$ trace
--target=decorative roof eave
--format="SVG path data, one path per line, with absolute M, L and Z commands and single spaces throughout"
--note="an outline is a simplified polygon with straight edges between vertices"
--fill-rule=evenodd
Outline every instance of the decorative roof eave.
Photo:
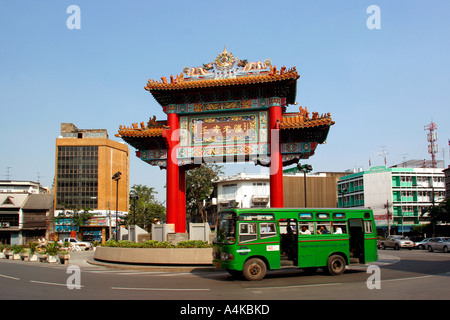
M 150 92 L 160 90 L 176 90 L 193 89 L 206 88 L 219 87 L 236 86 L 257 84 L 272 83 L 288 80 L 296 81 L 300 76 L 295 69 L 295 67 L 286 72 L 285 66 L 278 72 L 275 67 L 271 67 L 271 71 L 255 75 L 251 75 L 232 78 L 216 79 L 201 79 L 193 81 L 186 81 L 181 77 L 177 77 L 178 80 L 173 80 L 173 76 L 170 83 L 168 83 L 166 78 L 162 76 L 162 81 L 158 82 L 153 80 L 149 80 L 145 89 Z
M 299 113 L 287 113 L 282 115 L 282 119 L 280 125 L 280 129 L 295 129 L 310 128 L 322 126 L 330 126 L 335 124 L 330 115 L 330 113 L 324 114 L 320 116 L 317 112 L 313 112 L 311 119 L 306 107 L 299 107 Z
M 215 60 L 198 67 L 184 67 L 182 73 L 175 76 L 171 75 L 168 79 L 162 76 L 160 81 L 149 79 L 144 89 L 150 92 L 158 103 L 163 107 L 172 104 L 185 104 L 218 101 L 223 101 L 247 99 L 256 99 L 274 97 L 286 97 L 288 104 L 294 104 L 297 88 L 297 80 L 300 76 L 297 72 L 295 67 L 288 69 L 284 66 L 278 71 L 269 58 L 263 61 L 248 62 L 248 60 L 236 58 L 224 48 Z
M 168 128 L 167 125 L 167 121 L 156 121 L 156 115 L 148 121 L 147 125 L 143 122 L 139 123 L 134 123 L 130 126 L 120 126 L 118 132 L 115 136 L 122 139 L 129 144 L 137 149 L 154 147 L 155 148 L 161 148 L 165 146 L 166 142 L 163 138 L 163 134 L 164 130 Z
M 280 130 L 301 129 L 309 129 L 317 127 L 328 127 L 335 124 L 328 113 L 319 117 L 317 113 L 313 113 L 312 118 L 310 118 L 306 108 L 304 109 L 300 107 L 300 113 L 288 113 L 282 115 L 282 120 L 280 124 Z M 151 139 L 164 138 L 163 133 L 165 129 L 168 129 L 166 121 L 157 121 L 153 118 L 146 127 L 143 121 L 140 124 L 140 128 L 137 123 L 133 123 L 130 127 L 125 126 L 121 126 L 116 136 L 125 140 L 129 143 L 133 140 L 146 139 Z

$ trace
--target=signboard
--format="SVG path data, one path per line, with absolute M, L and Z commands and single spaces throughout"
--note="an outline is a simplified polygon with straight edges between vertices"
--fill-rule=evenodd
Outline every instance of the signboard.
M 387 214 L 374 214 L 374 218 L 376 226 L 386 226 L 388 225 L 388 221 Z M 389 217 L 390 219 L 389 223 L 392 227 L 393 222 L 392 218 L 392 214 L 389 214 Z
M 207 114 L 184 116 L 180 117 L 180 142 L 178 150 L 177 157 L 180 163 L 200 163 L 206 159 L 212 159 L 216 162 L 227 162 L 226 157 L 231 157 L 240 156 L 242 161 L 260 155 L 266 155 L 269 153 L 268 136 L 268 111 L 256 111 L 254 112 L 239 112 L 223 114 Z

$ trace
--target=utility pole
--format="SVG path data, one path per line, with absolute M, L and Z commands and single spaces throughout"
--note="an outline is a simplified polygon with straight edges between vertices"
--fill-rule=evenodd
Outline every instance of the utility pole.
M 390 216 L 389 207 L 391 206 L 388 201 L 387 199 L 385 206 L 384 204 L 384 208 L 386 208 L 387 217 L 388 231 L 388 236 L 390 236 Z

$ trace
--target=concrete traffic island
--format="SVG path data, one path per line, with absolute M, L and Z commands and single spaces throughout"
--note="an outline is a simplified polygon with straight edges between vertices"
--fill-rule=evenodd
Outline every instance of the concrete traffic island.
M 212 267 L 212 248 L 132 248 L 110 247 L 100 247 L 95 248 L 94 261 L 123 264 L 130 264 L 164 266 L 207 266 Z

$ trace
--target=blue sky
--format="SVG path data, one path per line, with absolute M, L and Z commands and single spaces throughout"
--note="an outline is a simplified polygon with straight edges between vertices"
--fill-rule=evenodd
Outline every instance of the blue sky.
M 61 122 L 73 122 L 79 129 L 106 128 L 111 139 L 118 140 L 115 136 L 120 126 L 148 120 L 153 115 L 165 120 L 162 109 L 144 88 L 148 80 L 181 73 L 183 66 L 199 66 L 214 59 L 225 47 L 237 57 L 254 61 L 270 58 L 275 66 L 296 67 L 301 76 L 298 82 L 297 103 L 311 111 L 330 113 L 336 124 L 331 127 L 326 144 L 319 146 L 314 156 L 307 161 L 317 171 L 339 171 L 360 167 L 367 169 L 369 160 L 375 165 L 383 165 L 382 145 L 387 153 L 387 165 L 394 165 L 406 159 L 428 159 L 425 125 L 433 121 L 438 125 L 439 160 L 445 155 L 445 165 L 450 164 L 448 147 L 450 110 L 450 23 L 448 19 L 450 2 L 443 0 L 419 1 L 346 0 L 274 1 L 102 1 L 62 0 L 20 1 L 0 0 L 0 7 L 0 167 L 1 179 L 5 178 L 9 166 L 11 179 L 37 180 L 38 173 L 44 186 L 51 186 L 54 176 L 55 140 L 59 135 Z M 149 166 L 134 156 L 135 149 L 131 147 L 130 184 L 145 184 L 157 188 L 161 200 L 165 199 L 165 171 Z M 81 29 L 68 30 L 66 20 L 71 16 L 66 11 L 70 5 L 77 5 L 81 11 Z M 381 29 L 367 29 L 366 21 L 372 15 L 365 12 L 371 4 L 380 7 Z M 247 172 L 261 172 L 261 168 L 253 165 L 230 164 L 226 166 L 226 173 Z M 288 112 L 296 112 L 299 106 L 289 106 Z

